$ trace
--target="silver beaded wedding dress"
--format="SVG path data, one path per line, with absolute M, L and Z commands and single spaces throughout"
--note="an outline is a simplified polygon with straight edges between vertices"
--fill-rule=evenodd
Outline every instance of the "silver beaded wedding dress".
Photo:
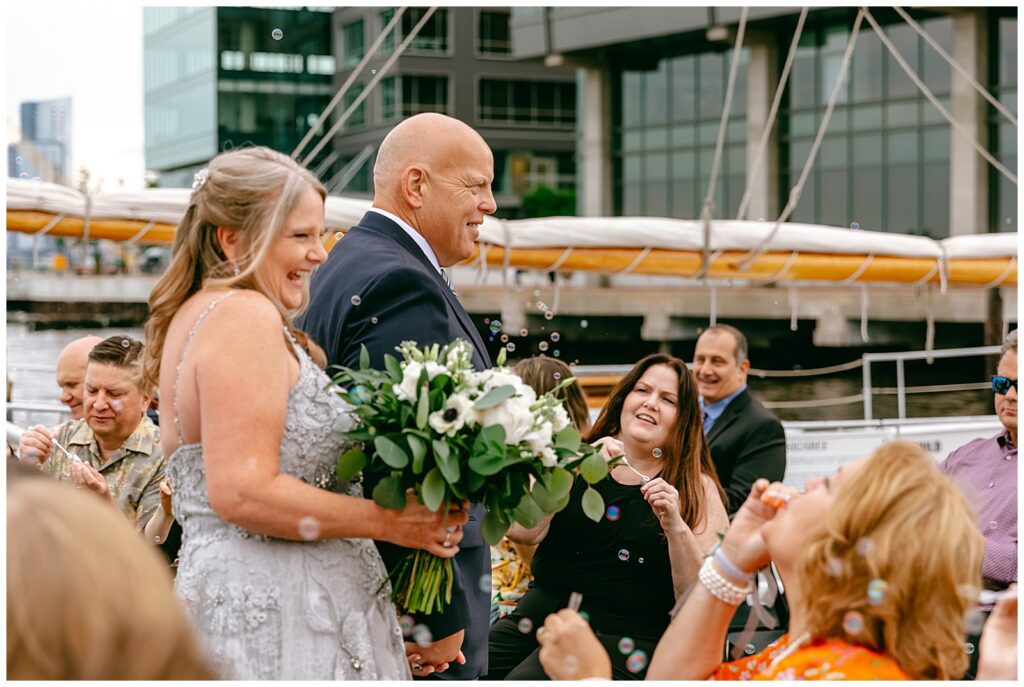
M 176 421 L 180 446 L 168 462 L 167 472 L 174 491 L 173 510 L 184 531 L 175 585 L 201 645 L 221 678 L 271 680 L 380 680 L 411 679 L 395 609 L 388 599 L 389 585 L 379 592 L 387 574 L 373 542 L 367 539 L 292 541 L 257 535 L 221 520 L 208 502 L 201 443 L 186 445 Z M 301 367 L 299 382 L 289 391 L 285 429 L 280 448 L 280 471 L 319 488 L 362 498 L 361 484 L 338 483 L 334 466 L 353 421 L 343 402 L 329 390 L 330 380 L 292 339 Z M 214 301 L 197 320 L 185 342 L 182 358 L 204 318 L 223 298 Z M 315 539 L 319 524 L 311 520 L 306 534 Z

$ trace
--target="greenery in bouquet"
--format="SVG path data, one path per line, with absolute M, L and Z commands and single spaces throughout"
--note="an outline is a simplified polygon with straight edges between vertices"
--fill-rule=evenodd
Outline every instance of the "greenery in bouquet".
M 555 392 L 574 381 L 570 378 L 540 397 L 505 365 L 504 349 L 499 355 L 496 367 L 479 373 L 472 368 L 470 343 L 458 340 L 442 348 L 438 344 L 421 351 L 414 342 L 404 342 L 397 348 L 402 360 L 386 354 L 384 370 L 370 369 L 368 352 L 363 348 L 359 369 L 343 368 L 335 378 L 343 398 L 352 405 L 359 424 L 348 434 L 363 444 L 340 455 L 336 474 L 345 482 L 362 472 L 379 479 L 371 495 L 379 506 L 402 510 L 410 487 L 427 507 L 436 512 L 467 502 L 482 504 L 488 510 L 481 524 L 485 541 L 497 544 L 514 521 L 530 529 L 568 504 L 575 473 L 589 483 L 582 500 L 586 515 L 598 522 L 606 510 L 601 495 L 590 486 L 608 476 L 608 465 L 595 449 L 582 441 Z M 407 612 L 437 612 L 450 603 L 454 577 L 450 560 L 419 551 L 409 552 L 391 574 L 393 600 Z

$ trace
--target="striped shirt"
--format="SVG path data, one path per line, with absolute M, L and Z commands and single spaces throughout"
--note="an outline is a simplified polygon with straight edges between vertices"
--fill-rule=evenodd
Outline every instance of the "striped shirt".
M 953 479 L 963 491 L 975 512 L 980 531 L 985 537 L 985 547 L 982 565 L 982 575 L 988 588 L 1001 589 L 1017 581 L 1017 448 L 1007 430 L 993 437 L 975 440 L 953 451 L 940 466 L 943 472 Z

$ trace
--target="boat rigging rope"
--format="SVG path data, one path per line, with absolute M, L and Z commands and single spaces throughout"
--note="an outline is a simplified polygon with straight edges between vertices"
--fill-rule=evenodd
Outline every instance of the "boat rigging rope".
M 385 39 L 391 32 L 406 10 L 406 7 L 399 7 L 394 15 L 367 50 L 357 65 L 353 68 L 351 73 L 329 102 L 315 123 L 304 136 L 292 153 L 292 157 L 297 159 L 301 150 L 307 145 L 326 121 L 357 77 L 362 74 L 365 67 L 375 54 Z
M 747 270 L 756 258 L 765 252 L 769 243 L 777 233 L 782 223 L 788 220 L 795 209 L 827 129 L 849 66 L 860 27 L 866 11 L 862 7 L 858 12 L 843 56 L 835 82 L 818 130 L 800 176 L 790 192 L 788 202 L 769 233 L 758 245 L 738 261 L 737 267 L 742 270 Z
M 893 57 L 926 97 L 939 111 L 955 130 L 963 136 L 980 155 L 1015 185 L 1019 184 L 1016 175 L 999 162 L 996 158 L 969 133 L 963 127 L 948 111 L 920 78 L 895 47 L 865 6 L 860 10 L 866 17 L 874 30 Z
M 804 25 L 808 12 L 809 7 L 803 7 L 799 16 L 790 47 L 762 133 L 754 160 L 747 175 L 748 181 L 736 215 L 737 220 L 744 219 L 752 193 L 752 186 L 750 182 L 760 169 L 770 136 L 773 129 L 783 93 L 793 64 Z
M 892 8 L 937 52 L 966 80 L 994 107 L 1009 121 L 1016 127 L 1018 123 L 1016 117 L 986 89 L 971 76 L 969 72 L 944 50 L 942 46 L 926 31 L 899 5 Z
M 717 181 L 724 145 L 725 136 L 732 102 L 749 8 L 744 6 L 741 11 L 737 33 L 723 105 L 722 113 L 710 173 L 708 188 L 702 207 L 701 214 L 704 230 L 702 258 L 702 264 L 696 278 L 706 278 L 710 268 L 710 254 L 711 222 L 714 212 L 714 201 Z
M 412 29 L 395 51 L 382 66 L 377 73 L 366 85 L 341 116 L 313 149 L 303 160 L 303 164 L 308 164 L 333 138 L 356 108 L 369 96 L 377 84 L 386 74 L 438 8 L 434 6 L 427 9 L 423 16 Z

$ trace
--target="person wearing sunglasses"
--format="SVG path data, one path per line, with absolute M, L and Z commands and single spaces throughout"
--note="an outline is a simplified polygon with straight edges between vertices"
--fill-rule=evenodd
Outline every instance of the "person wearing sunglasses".
M 982 572 L 984 588 L 1001 591 L 1017 581 L 1017 411 L 1018 407 L 1017 368 L 1017 330 L 1013 330 L 1004 340 L 996 375 L 992 377 L 995 410 L 1004 429 L 996 436 L 977 439 L 953 451 L 941 465 L 942 470 L 958 484 L 970 502 L 977 518 L 977 524 L 985 538 Z M 976 621 L 970 624 L 967 644 L 977 646 L 983 624 L 991 610 L 990 605 L 983 609 Z M 968 677 L 975 676 L 978 653 L 971 654 L 972 659 Z

